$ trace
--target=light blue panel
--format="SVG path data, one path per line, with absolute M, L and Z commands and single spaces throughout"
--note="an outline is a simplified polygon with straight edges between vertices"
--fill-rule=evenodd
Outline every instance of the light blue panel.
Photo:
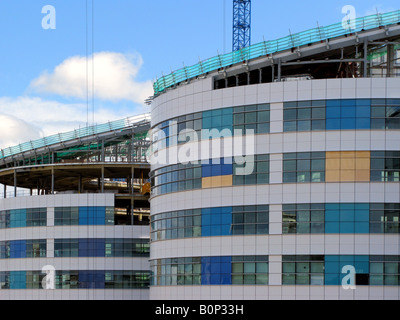
M 339 209 L 335 210 L 326 210 L 325 213 L 325 221 L 327 222 L 336 221 L 340 221 L 340 213 Z
M 340 212 L 340 220 L 341 222 L 345 222 L 354 221 L 355 217 L 355 213 L 354 208 L 352 209 L 341 209 Z
M 11 271 L 10 274 L 10 289 L 26 289 L 26 272 L 24 271 Z
M 356 222 L 355 224 L 355 228 L 354 233 L 359 234 L 369 234 L 370 232 L 369 222 Z
M 354 233 L 355 229 L 355 226 L 354 221 L 352 222 L 340 222 L 340 233 L 345 234 L 350 234 Z
M 326 122 L 326 130 L 340 130 L 341 126 L 340 121 L 340 119 L 327 119 Z
M 341 112 L 341 118 L 355 118 L 356 116 L 356 107 L 354 106 L 344 106 L 346 107 L 342 107 Z
M 26 209 L 18 209 L 14 210 L 10 210 L 10 228 L 15 228 L 26 227 Z
M 356 118 L 356 129 L 359 130 L 367 130 L 371 129 L 371 120 L 370 118 L 366 118 L 362 117 L 364 118 Z
M 355 118 L 341 118 L 341 130 L 354 130 L 356 127 Z
M 340 223 L 338 222 L 325 222 L 325 233 L 329 234 L 333 234 L 340 233 Z

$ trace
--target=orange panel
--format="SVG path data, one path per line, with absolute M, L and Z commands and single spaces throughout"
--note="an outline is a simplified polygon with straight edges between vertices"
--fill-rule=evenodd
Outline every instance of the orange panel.
M 233 184 L 233 177 L 232 175 L 228 175 L 226 176 L 222 176 L 221 182 L 221 186 L 223 187 L 232 186 Z
M 370 170 L 357 170 L 355 180 L 358 182 L 369 182 L 370 180 Z
M 326 159 L 326 170 L 339 170 L 340 168 L 340 159 Z
M 342 158 L 340 164 L 340 169 L 343 170 L 354 170 L 356 167 L 356 163 L 355 158 Z
M 203 189 L 207 188 L 211 188 L 212 186 L 212 177 L 205 177 L 207 178 L 202 178 L 202 187 Z
M 339 182 L 340 180 L 340 171 L 338 170 L 327 170 L 326 173 L 325 181 L 328 182 Z
M 371 152 L 369 151 L 357 151 L 356 153 L 356 157 L 359 158 L 366 158 L 370 159 L 371 155 Z
M 355 180 L 355 170 L 341 170 L 340 173 L 340 181 L 343 182 L 354 182 Z
M 370 170 L 370 159 L 368 158 L 357 158 L 356 161 L 356 169 L 359 170 Z

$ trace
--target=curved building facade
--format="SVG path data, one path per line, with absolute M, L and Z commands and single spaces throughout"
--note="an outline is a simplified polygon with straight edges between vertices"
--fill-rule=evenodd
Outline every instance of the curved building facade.
M 397 21 L 314 42 L 224 66 L 171 85 L 165 85 L 168 78 L 160 79 L 157 85 L 163 85 L 152 101 L 152 126 L 153 132 L 151 216 L 151 250 L 150 263 L 152 272 L 151 299 L 202 299 L 206 300 L 277 299 L 400 299 L 400 241 L 399 228 L 400 206 L 400 88 L 399 50 L 400 27 Z
M 5 300 L 109 300 L 118 299 L 145 300 L 149 298 L 150 273 L 149 268 L 149 195 L 145 188 L 150 167 L 143 154 L 148 145 L 145 138 L 149 125 L 149 116 L 139 116 L 49 137 L 0 151 L 0 182 L 5 188 L 0 204 L 0 299 Z

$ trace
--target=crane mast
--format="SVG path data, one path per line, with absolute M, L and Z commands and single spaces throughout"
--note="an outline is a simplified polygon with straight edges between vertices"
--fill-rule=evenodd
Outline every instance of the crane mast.
M 233 0 L 233 47 L 232 51 L 237 51 L 243 48 L 250 46 L 251 42 L 251 0 Z

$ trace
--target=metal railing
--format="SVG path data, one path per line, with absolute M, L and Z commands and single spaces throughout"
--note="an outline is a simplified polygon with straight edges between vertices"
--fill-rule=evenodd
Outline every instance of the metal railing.
M 369 30 L 398 23 L 400 22 L 400 10 L 391 12 L 382 14 L 377 14 L 355 19 L 355 21 L 349 21 L 348 28 L 344 28 L 342 22 L 325 27 L 322 26 L 302 32 L 294 34 L 275 40 L 261 42 L 231 53 L 221 55 L 202 61 L 195 65 L 177 70 L 168 75 L 162 77 L 155 82 L 153 86 L 155 97 L 169 88 L 179 83 L 195 77 L 201 76 L 209 72 L 248 60 L 306 45 L 313 43 L 319 42 L 353 33 Z
M 129 128 L 141 122 L 150 121 L 150 114 L 143 114 L 103 124 L 85 127 L 64 133 L 60 133 L 56 134 L 36 140 L 23 143 L 16 146 L 10 147 L 0 150 L 0 160 L 14 155 L 33 150 L 72 140 L 90 136 Z

